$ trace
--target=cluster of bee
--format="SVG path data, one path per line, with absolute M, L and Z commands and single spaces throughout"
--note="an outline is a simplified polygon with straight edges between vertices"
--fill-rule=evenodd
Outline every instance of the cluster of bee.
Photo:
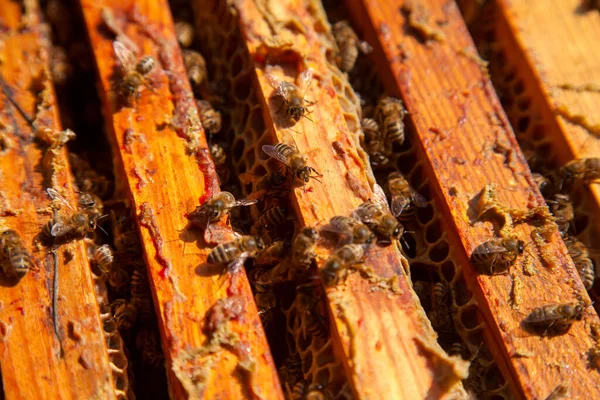
M 600 158 L 583 158 L 571 161 L 559 168 L 544 175 L 540 173 L 534 173 L 535 182 L 545 198 L 549 208 L 556 221 L 560 233 L 563 238 L 573 262 L 586 289 L 590 290 L 594 284 L 595 278 L 594 265 L 590 257 L 589 251 L 584 244 L 574 237 L 578 234 L 574 222 L 575 214 L 570 195 L 578 185 L 597 183 L 600 179 Z

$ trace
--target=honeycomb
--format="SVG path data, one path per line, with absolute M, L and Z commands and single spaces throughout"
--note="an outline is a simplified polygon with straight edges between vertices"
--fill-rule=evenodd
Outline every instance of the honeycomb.
M 100 318 L 102 323 L 110 365 L 116 396 L 118 400 L 134 399 L 133 389 L 129 377 L 130 371 L 128 358 L 127 358 L 125 346 L 113 317 L 109 303 L 108 295 L 104 281 L 98 278 L 94 278 L 94 287 L 96 296 L 96 300 L 100 309 Z
M 511 38 L 507 27 L 498 19 L 494 5 L 489 3 L 482 11 L 479 18 L 470 27 L 477 45 L 482 56 L 489 60 L 489 70 L 493 84 L 497 92 L 503 107 L 512 126 L 520 146 L 523 150 L 532 171 L 546 175 L 556 170 L 562 165 L 569 161 L 569 155 L 563 149 L 560 131 L 553 115 L 549 115 L 543 109 L 544 101 L 534 83 L 534 78 L 530 71 L 526 69 L 514 50 L 516 44 Z M 600 228 L 592 212 L 595 207 L 592 195 L 589 189 L 580 184 L 574 186 L 569 193 L 575 212 L 575 216 L 571 233 L 583 242 L 590 249 L 595 248 L 595 240 L 600 234 Z M 597 269 L 600 262 L 600 253 L 590 251 L 590 257 Z M 591 291 L 597 295 L 599 285 L 595 284 Z

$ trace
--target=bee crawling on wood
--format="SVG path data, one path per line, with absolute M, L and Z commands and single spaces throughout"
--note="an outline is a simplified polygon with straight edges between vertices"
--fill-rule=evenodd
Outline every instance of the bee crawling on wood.
M 96 224 L 99 216 L 96 212 L 76 211 L 64 197 L 59 194 L 54 188 L 48 188 L 47 193 L 53 200 L 57 200 L 71 210 L 71 213 L 66 215 L 57 215 L 45 224 L 43 231 L 47 236 L 53 238 L 82 237 L 89 233 L 93 232 L 96 228 Z
M 319 182 L 318 178 L 323 176 L 312 167 L 307 165 L 307 157 L 298 151 L 295 146 L 284 143 L 278 143 L 274 145 L 263 145 L 262 148 L 266 154 L 284 164 L 291 172 L 292 179 L 297 179 L 301 181 L 305 184 L 314 179 Z
M 354 212 L 354 217 L 366 224 L 369 228 L 385 241 L 390 243 L 401 238 L 404 232 L 404 227 L 390 212 L 388 204 L 383 190 L 379 185 L 375 184 L 373 190 L 374 194 L 373 199 L 361 204 Z
M 258 202 L 256 200 L 242 199 L 238 200 L 229 192 L 220 192 L 188 214 L 186 216 L 192 226 L 207 228 L 211 222 L 216 222 L 229 213 L 233 208 L 243 206 L 249 206 Z
M 372 47 L 367 42 L 359 40 L 358 36 L 347 21 L 338 21 L 332 28 L 334 36 L 340 51 L 338 64 L 340 65 L 340 69 L 345 72 L 349 72 L 354 66 L 360 49 L 362 53 L 367 54 L 372 51 Z
M 559 178 L 559 185 L 561 189 L 565 185 L 570 186 L 576 181 L 580 181 L 586 184 L 597 183 L 600 181 L 600 158 L 594 158 L 585 158 L 573 160 L 561 167 L 558 172 Z
M 10 229 L 3 231 L 0 235 L 0 262 L 5 275 L 8 276 L 20 279 L 24 277 L 32 266 L 31 258 L 29 253 L 25 247 L 17 231 Z
M 263 240 L 261 238 L 252 236 L 241 236 L 229 242 L 223 243 L 212 249 L 207 258 L 207 263 L 212 264 L 227 264 L 227 269 L 231 271 L 237 270 L 245 261 L 248 257 L 256 257 L 265 247 Z
M 487 241 L 481 244 L 474 249 L 471 258 L 473 264 L 487 274 L 492 275 L 508 272 L 508 268 L 513 264 L 519 255 L 523 254 L 525 247 L 524 242 L 521 240 L 510 238 L 503 239 L 499 238 L 495 238 Z
M 544 336 L 549 333 L 556 334 L 564 334 L 569 330 L 573 322 L 583 319 L 584 304 L 580 302 L 576 303 L 572 303 L 548 305 L 542 306 L 535 309 L 522 321 L 525 326 L 537 331 L 542 330 Z
M 362 261 L 365 254 L 365 245 L 353 244 L 347 244 L 337 250 L 326 260 L 321 269 L 321 277 L 324 285 L 329 287 L 337 285 L 342 280 L 346 277 L 349 267 Z
M 415 214 L 416 210 L 415 206 L 418 207 L 423 208 L 427 206 L 427 202 L 425 198 L 414 189 L 410 185 L 406 179 L 401 173 L 394 171 L 389 174 L 387 180 L 387 189 L 390 199 L 390 206 L 392 214 L 396 217 L 400 217 L 404 220 L 409 219 Z
M 156 62 L 154 58 L 148 55 L 143 56 L 136 60 L 134 52 L 118 39 L 113 42 L 113 48 L 123 74 L 120 84 L 120 93 L 129 100 L 134 95 L 139 87 L 148 83 L 147 75 L 154 69 Z
M 271 66 L 267 66 L 265 70 L 265 76 L 269 83 L 275 91 L 275 97 L 281 98 L 281 107 L 275 112 L 279 112 L 285 108 L 285 114 L 297 123 L 303 117 L 311 120 L 307 116 L 309 111 L 305 104 L 311 105 L 315 103 L 305 99 L 305 96 L 313 77 L 314 72 L 312 68 L 307 68 L 298 75 L 297 80 L 297 84 L 281 80 L 274 75 Z
M 325 231 L 331 232 L 346 236 L 351 239 L 351 243 L 358 244 L 369 244 L 374 242 L 377 236 L 371 231 L 367 225 L 352 217 L 342 216 L 334 216 L 330 221 L 323 229 Z

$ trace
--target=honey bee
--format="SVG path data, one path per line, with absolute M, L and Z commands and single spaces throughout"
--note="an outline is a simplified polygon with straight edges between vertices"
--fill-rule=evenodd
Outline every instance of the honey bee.
M 147 76 L 154 68 L 156 64 L 155 59 L 150 56 L 146 55 L 136 60 L 133 52 L 124 44 L 120 40 L 115 40 L 113 43 L 114 52 L 120 64 L 123 74 L 122 80 L 120 86 L 121 94 L 128 98 L 134 95 L 138 87 L 147 84 Z
M 232 208 L 242 206 L 249 206 L 256 203 L 257 200 L 242 199 L 238 200 L 229 192 L 220 192 L 206 202 L 199 206 L 197 206 L 195 210 L 187 214 L 187 218 L 192 226 L 207 227 L 209 223 L 217 221 L 230 212 Z
M 427 200 L 414 189 L 410 185 L 403 175 L 399 172 L 391 172 L 388 176 L 387 183 L 387 187 L 390 198 L 390 205 L 392 214 L 396 217 L 402 216 L 401 219 L 410 219 L 415 214 L 416 210 L 414 206 L 422 208 L 427 207 Z
M 379 100 L 375 112 L 377 121 L 382 128 L 383 134 L 385 141 L 389 144 L 397 143 L 401 145 L 405 141 L 404 124 L 403 119 L 408 113 L 404 107 L 401 100 L 390 96 L 382 96 Z M 386 147 L 391 149 L 391 145 Z
M 293 83 L 279 80 L 272 72 L 270 66 L 267 67 L 265 76 L 271 86 L 274 88 L 276 97 L 281 99 L 281 107 L 275 112 L 280 112 L 285 106 L 285 115 L 297 122 L 303 117 L 310 119 L 305 115 L 309 113 L 308 108 L 303 103 L 314 104 L 305 99 L 305 95 L 312 80 L 314 72 L 312 68 L 307 68 L 298 75 L 297 81 L 297 85 Z
M 510 238 L 504 239 L 497 238 L 486 241 L 475 248 L 472 254 L 471 259 L 474 265 L 491 275 L 507 272 L 508 268 L 515 262 L 516 258 L 524 252 L 524 241 Z
M 324 227 L 324 230 L 344 235 L 351 238 L 351 243 L 360 244 L 370 244 L 376 239 L 376 235 L 369 229 L 369 227 L 356 219 L 351 217 L 341 216 L 334 216 L 330 221 L 328 225 Z
M 379 129 L 379 125 L 374 119 L 368 118 L 362 118 L 361 123 L 361 127 L 364 133 L 364 143 L 362 143 L 364 149 L 369 154 L 370 162 L 374 169 L 387 165 L 389 162 L 389 158 L 384 154 L 385 150 L 383 136 Z
M 563 239 L 578 272 L 584 286 L 588 290 L 592 289 L 595 279 L 595 272 L 593 263 L 589 256 L 589 252 L 584 243 L 577 239 L 569 236 Z
M 282 225 L 285 221 L 291 218 L 288 213 L 288 211 L 285 207 L 273 206 L 268 209 L 261 214 L 256 221 L 254 225 L 258 232 L 262 232 L 271 230 Z
M 112 191 L 113 184 L 110 180 L 94 171 L 89 163 L 78 156 L 74 153 L 69 153 L 69 162 L 74 173 L 78 189 L 84 192 L 93 193 L 104 198 L 108 197 Z
M 225 149 L 219 144 L 215 143 L 210 145 L 210 152 L 214 162 L 217 167 L 219 167 L 225 165 L 227 161 L 227 157 Z
M 130 290 L 131 294 L 131 298 L 137 309 L 141 320 L 150 320 L 153 315 L 153 309 L 149 284 L 145 272 L 135 269 L 132 273 Z
M 291 395 L 291 400 L 325 400 L 325 396 L 322 390 L 321 385 L 314 384 L 308 385 L 307 381 L 300 381 L 294 385 Z
M 549 206 L 550 211 L 554 217 L 559 229 L 559 231 L 563 236 L 568 231 L 570 223 L 574 218 L 574 213 L 573 206 L 568 195 L 564 194 L 555 194 L 552 199 L 545 200 Z
M 279 374 L 282 382 L 289 384 L 294 385 L 301 379 L 302 375 L 302 363 L 299 354 L 295 352 L 289 355 L 285 360 L 283 364 L 279 369 Z
M 26 275 L 32 264 L 31 258 L 20 237 L 17 231 L 10 229 L 3 231 L 0 235 L 0 253 L 2 260 L 2 267 L 5 275 L 21 279 Z
M 304 227 L 295 237 L 292 242 L 292 261 L 295 266 L 303 268 L 308 268 L 316 256 L 314 249 L 319 237 L 318 231 L 311 227 Z
M 600 158 L 583 158 L 571 161 L 562 167 L 558 171 L 560 182 L 560 186 L 562 189 L 563 184 L 571 185 L 576 181 L 581 181 L 584 183 L 589 184 L 594 183 L 600 179 Z
M 89 233 L 93 232 L 96 228 L 96 223 L 99 216 L 94 213 L 78 212 L 72 207 L 68 201 L 52 188 L 48 188 L 47 193 L 53 200 L 57 200 L 71 210 L 71 214 L 67 215 L 57 215 L 45 224 L 43 231 L 47 236 L 53 238 L 82 237 Z
M 303 329 L 311 336 L 315 336 L 323 338 L 329 338 L 329 328 L 327 319 L 326 319 L 318 313 L 308 310 L 304 312 L 302 324 Z
M 549 195 L 549 190 L 552 187 L 550 179 L 543 175 L 539 173 L 532 173 L 535 182 L 538 187 L 539 191 L 545 196 Z
M 196 101 L 200 114 L 201 121 L 204 128 L 212 135 L 219 133 L 222 127 L 222 117 L 220 112 L 214 109 L 209 101 L 203 100 L 196 100 Z
M 404 234 L 404 226 L 390 213 L 386 198 L 382 188 L 376 184 L 374 186 L 374 200 L 369 200 L 360 205 L 354 212 L 354 216 L 365 224 L 381 238 L 388 242 L 399 239 Z
M 108 281 L 110 285 L 118 291 L 125 288 L 129 284 L 130 280 L 129 273 L 125 269 L 121 268 L 113 268 L 108 272 Z
M 118 253 L 139 253 L 140 251 L 138 239 L 136 230 L 130 218 L 123 216 L 117 220 L 115 212 L 112 209 L 109 213 L 109 217 L 111 221 L 111 231 L 113 238 L 114 247 Z
M 114 261 L 114 254 L 111 248 L 108 244 L 104 244 L 95 248 L 93 254 L 93 261 L 97 264 L 99 269 L 102 273 L 102 276 L 106 276 L 112 268 Z
M 127 330 L 131 328 L 135 322 L 137 318 L 137 309 L 133 303 L 129 301 L 122 299 L 118 299 L 111 304 L 111 308 L 113 312 L 113 316 L 115 321 L 117 325 L 120 330 Z
M 138 349 L 145 364 L 155 368 L 159 366 L 164 362 L 164 358 L 156 333 L 145 328 L 137 333 L 135 342 Z
M 365 250 L 363 245 L 353 244 L 347 244 L 337 250 L 326 260 L 321 269 L 321 276 L 324 285 L 329 287 L 337 285 L 346 275 L 349 267 L 360 262 L 364 256 Z
M 247 258 L 254 257 L 265 248 L 264 242 L 261 238 L 252 236 L 241 236 L 229 242 L 221 244 L 211 250 L 207 258 L 207 263 L 212 264 L 218 264 L 227 263 L 227 270 L 235 270 L 243 264 Z
M 447 332 L 452 331 L 452 318 L 448 296 L 449 292 L 449 286 L 443 282 L 437 282 L 433 287 L 431 296 L 432 306 L 432 311 L 428 314 L 430 318 L 432 325 L 436 331 Z
M 247 197 L 253 199 L 259 199 L 266 196 L 277 197 L 281 197 L 285 194 L 287 194 L 286 184 L 288 180 L 286 176 L 277 172 L 273 172 L 266 175 L 259 177 L 250 173 L 243 173 L 239 175 L 240 182 L 244 185 L 253 184 L 253 192 Z
M 312 167 L 307 166 L 307 158 L 298 151 L 295 146 L 293 146 L 283 143 L 278 143 L 275 145 L 263 145 L 262 148 L 265 153 L 271 157 L 281 162 L 287 166 L 291 172 L 293 178 L 297 178 L 305 184 L 308 183 L 311 178 L 319 182 L 318 178 L 323 176 Z
M 194 88 L 197 88 L 207 79 L 208 75 L 205 58 L 198 52 L 191 50 L 183 50 L 183 59 L 186 70 L 187 70 L 188 78 Z
M 354 66 L 358 55 L 359 49 L 362 53 L 366 54 L 372 51 L 372 47 L 366 42 L 359 40 L 357 35 L 347 21 L 338 21 L 332 28 L 335 39 L 340 50 L 340 59 L 339 61 L 340 69 L 345 72 L 349 72 Z
M 582 320 L 583 316 L 583 312 L 584 308 L 582 303 L 569 303 L 563 304 L 546 305 L 535 309 L 523 320 L 525 326 L 535 329 L 544 329 L 543 337 L 549 332 L 560 334 L 566 333 L 569 329 L 574 321 Z
M 460 342 L 456 342 L 452 344 L 450 349 L 448 350 L 448 354 L 452 356 L 458 356 L 464 359 L 466 359 L 467 355 L 467 350 L 464 344 Z
M 103 214 L 103 204 L 100 198 L 94 194 L 86 192 L 80 192 L 78 198 L 78 209 L 91 215 L 95 215 L 99 216 Z
M 194 39 L 195 34 L 194 28 L 190 23 L 183 21 L 178 21 L 174 24 L 175 32 L 176 36 L 179 43 L 182 48 L 186 48 L 190 47 Z

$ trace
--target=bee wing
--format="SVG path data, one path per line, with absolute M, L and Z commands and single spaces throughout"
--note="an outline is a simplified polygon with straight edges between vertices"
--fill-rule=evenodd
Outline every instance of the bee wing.
M 226 226 L 221 225 L 214 223 L 216 224 L 209 224 L 205 230 L 204 235 L 204 241 L 208 244 L 218 244 L 230 241 L 236 239 L 239 235 Z
M 49 196 L 52 200 L 57 200 L 70 209 L 70 210 L 75 211 L 75 210 L 71 205 L 59 192 L 52 188 L 47 188 L 47 192 Z
M 309 87 L 312 80 L 314 74 L 314 70 L 313 69 L 309 67 L 300 73 L 297 78 L 297 85 L 299 89 L 303 96 L 302 95 L 303 99 Z
M 66 224 L 63 222 L 56 222 L 58 223 L 54 224 L 50 232 L 53 237 L 58 237 L 64 235 L 73 229 L 74 228 L 70 225 Z
M 383 211 L 389 211 L 389 205 L 387 199 L 387 198 L 383 189 L 380 185 L 376 184 L 374 184 L 373 189 L 373 202 L 379 206 Z
M 268 72 L 272 69 L 268 68 L 265 73 L 264 75 L 267 80 L 269 83 L 273 88 L 278 96 L 282 97 L 285 101 L 289 101 L 286 93 L 282 88 L 282 81 L 274 75 L 272 73 Z
M 276 146 L 268 145 L 264 145 L 263 144 L 262 149 L 265 153 L 271 157 L 276 159 L 284 164 L 289 167 L 289 165 L 287 159 L 274 147 Z
M 328 232 L 345 235 L 351 235 L 352 231 L 350 227 L 346 226 L 329 223 L 321 227 L 322 232 L 323 231 Z
M 417 192 L 413 189 L 411 192 L 411 200 L 416 206 L 420 208 L 424 208 L 427 207 L 427 201 L 424 196 Z
M 473 254 L 479 254 L 500 253 L 505 252 L 508 250 L 507 249 L 501 246 L 493 244 L 493 245 L 484 246 L 482 245 L 477 246 L 473 251 Z
M 249 252 L 245 252 L 240 255 L 240 257 L 232 261 L 227 264 L 226 268 L 228 272 L 235 272 L 242 267 L 244 263 L 249 256 Z
M 390 206 L 391 204 L 391 211 L 393 216 L 397 217 L 402 214 L 403 210 L 409 205 L 409 201 L 406 197 L 402 196 L 394 196 L 396 195 L 392 196 Z
M 253 199 L 247 198 L 245 199 L 241 199 L 237 200 L 233 203 L 233 207 L 245 206 L 249 206 L 257 203 L 258 201 L 258 199 Z
M 363 54 L 367 54 L 371 52 L 373 49 L 373 48 L 369 43 L 365 41 L 359 40 L 357 43 L 358 47 Z
M 129 49 L 124 43 L 119 40 L 115 40 L 113 43 L 113 48 L 116 56 L 122 68 L 126 71 L 130 70 L 134 66 L 135 62 L 135 55 L 132 50 Z

